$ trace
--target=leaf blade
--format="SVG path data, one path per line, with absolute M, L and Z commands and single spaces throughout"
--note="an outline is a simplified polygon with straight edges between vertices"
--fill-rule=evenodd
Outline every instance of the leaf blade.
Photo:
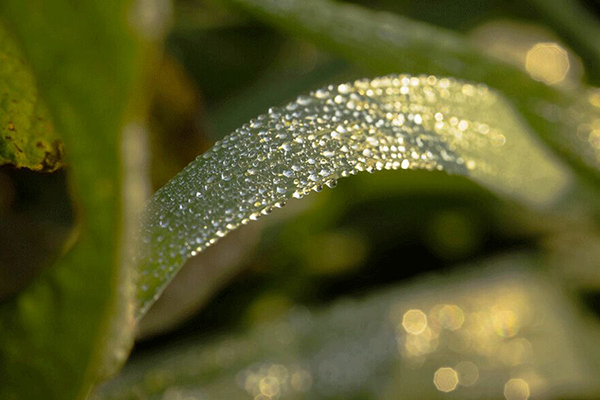
M 108 363 L 124 361 L 133 336 L 131 277 L 123 258 L 122 248 L 126 233 L 122 222 L 129 217 L 120 199 L 129 194 L 123 187 L 124 176 L 120 137 L 127 121 L 143 109 L 136 101 L 135 88 L 139 86 L 151 40 L 133 24 L 140 20 L 135 2 L 90 1 L 75 5 L 69 1 L 45 2 L 36 0 L 31 2 L 7 1 L 1 3 L 2 23 L 13 29 L 31 65 L 38 84 L 67 149 L 70 169 L 69 177 L 78 212 L 78 226 L 72 240 L 74 244 L 56 264 L 44 270 L 33 283 L 13 299 L 0 305 L 0 326 L 9 327 L 0 339 L 0 398 L 85 398 L 93 384 L 113 367 Z M 113 329 L 118 319 L 120 329 Z
M 54 131 L 47 108 L 39 98 L 31 67 L 23 60 L 23 56 L 16 42 L 6 27 L 0 24 L 0 84 L 0 165 L 9 164 L 19 168 L 26 168 L 37 171 L 50 172 L 63 167 L 63 145 L 58 136 Z
M 140 273 L 138 292 L 138 318 L 143 315 L 184 262 L 237 227 L 258 218 L 292 198 L 298 198 L 357 172 L 390 169 L 415 169 L 438 170 L 467 176 L 490 189 L 536 208 L 550 207 L 561 199 L 570 186 L 570 175 L 538 146 L 502 97 L 485 86 L 430 76 L 413 77 L 403 74 L 321 88 L 283 107 L 273 108 L 268 113 L 252 120 L 199 157 L 156 193 L 146 209 L 142 240 L 145 244 L 137 260 Z

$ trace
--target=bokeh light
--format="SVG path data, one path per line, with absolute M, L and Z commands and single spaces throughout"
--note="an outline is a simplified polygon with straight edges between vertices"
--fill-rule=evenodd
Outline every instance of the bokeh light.
M 426 314 L 422 311 L 417 309 L 413 309 L 406 312 L 403 317 L 402 321 L 402 325 L 407 332 L 414 335 L 417 335 L 423 332 L 427 326 L 427 318 Z
M 525 380 L 521 379 L 511 379 L 505 384 L 504 389 L 504 395 L 507 400 L 528 400 L 530 395 L 529 385 Z
M 465 319 L 464 314 L 461 308 L 455 305 L 445 305 L 439 312 L 439 320 L 443 327 L 452 331 L 457 330 L 461 328 L 463 324 Z
M 501 336 L 506 337 L 510 337 L 514 336 L 518 332 L 520 327 L 520 323 L 517 314 L 513 310 L 506 308 L 496 306 L 492 308 L 492 321 L 493 327 L 496 333 Z
M 550 84 L 556 84 L 562 82 L 565 78 L 570 68 L 570 64 L 568 54 L 564 48 L 556 43 L 538 43 L 531 48 L 527 53 L 526 60 L 526 68 L 529 73 L 534 79 Z
M 458 376 L 458 383 L 463 386 L 472 386 L 476 384 L 479 378 L 479 368 L 472 362 L 468 361 L 464 361 L 457 364 L 455 368 Z
M 435 372 L 434 377 L 434 383 L 437 389 L 443 392 L 450 392 L 456 389 L 459 382 L 459 378 L 457 372 L 453 368 L 447 367 L 442 367 Z

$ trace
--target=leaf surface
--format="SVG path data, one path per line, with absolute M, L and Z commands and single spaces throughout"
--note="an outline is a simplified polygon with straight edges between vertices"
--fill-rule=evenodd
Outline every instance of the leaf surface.
M 23 55 L 14 39 L 4 25 L 0 24 L 0 165 L 9 164 L 38 171 L 51 172 L 63 166 L 63 144 L 55 132 L 46 106 L 40 100 L 31 68 L 25 60 Z
M 532 137 L 503 98 L 485 86 L 430 76 L 391 75 L 381 78 L 325 87 L 303 96 L 283 107 L 273 108 L 232 133 L 199 157 L 156 193 L 146 209 L 142 234 L 143 246 L 137 261 L 140 269 L 138 318 L 144 313 L 187 259 L 195 255 L 237 227 L 256 219 L 293 198 L 299 198 L 324 186 L 334 187 L 337 179 L 363 171 L 421 169 L 464 175 L 493 191 L 538 209 L 557 205 L 570 184 L 570 176 Z

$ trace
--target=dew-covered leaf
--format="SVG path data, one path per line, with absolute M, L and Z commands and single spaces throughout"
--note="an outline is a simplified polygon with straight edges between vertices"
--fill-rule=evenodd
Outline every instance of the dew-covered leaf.
M 343 299 L 319 311 L 297 306 L 284 317 L 257 326 L 242 335 L 221 336 L 211 341 L 190 339 L 152 354 L 140 354 L 112 381 L 107 383 L 96 395 L 97 399 L 227 398 L 266 398 L 269 394 L 281 399 L 414 398 L 502 398 L 506 389 L 527 392 L 531 397 L 566 398 L 596 398 L 600 392 L 598 379 L 598 325 L 578 315 L 574 306 L 557 284 L 540 273 L 541 260 L 535 255 L 518 254 L 505 256 L 475 264 L 460 272 L 420 278 L 418 282 L 399 286 L 361 299 Z
M 431 76 L 396 75 L 325 87 L 303 96 L 283 107 L 271 109 L 225 138 L 193 162 L 155 194 L 146 211 L 142 239 L 145 245 L 137 260 L 141 274 L 138 289 L 139 315 L 143 314 L 185 261 L 215 242 L 232 230 L 280 207 L 287 201 L 336 184 L 336 180 L 363 171 L 420 169 L 445 171 L 466 176 L 495 192 L 536 208 L 550 207 L 559 201 L 570 183 L 570 176 L 538 144 L 502 98 L 486 86 Z
M 38 171 L 51 172 L 63 166 L 63 146 L 61 141 L 55 133 L 47 108 L 39 98 L 33 74 L 23 55 L 12 36 L 5 26 L 0 23 L 0 165 L 9 164 Z
M 389 13 L 372 11 L 353 5 L 326 0 L 230 0 L 249 10 L 259 17 L 287 31 L 313 41 L 379 74 L 397 73 L 428 74 L 450 76 L 484 83 L 504 94 L 515 106 L 535 132 L 557 152 L 563 156 L 584 176 L 598 184 L 600 180 L 600 104 L 598 92 L 584 87 L 552 87 L 536 81 L 524 71 L 493 58 L 456 33 Z
M 146 7 L 161 7 L 162 2 L 108 2 L 96 0 L 75 3 L 69 0 L 45 1 L 7 0 L 0 2 L 0 21 L 13 33 L 31 67 L 37 84 L 64 144 L 69 166 L 68 176 L 76 211 L 77 227 L 62 258 L 47 268 L 23 291 L 0 304 L 0 399 L 80 399 L 86 397 L 94 383 L 115 370 L 126 357 L 133 338 L 133 282 L 123 254 L 131 244 L 128 225 L 139 208 L 139 167 L 143 153 L 138 126 L 127 122 L 134 118 L 143 118 L 145 91 L 140 90 L 143 71 L 151 64 L 152 44 L 160 36 L 164 10 Z

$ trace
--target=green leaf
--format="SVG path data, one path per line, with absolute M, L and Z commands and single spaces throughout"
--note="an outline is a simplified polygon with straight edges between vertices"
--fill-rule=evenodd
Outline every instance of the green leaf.
M 257 117 L 221 141 L 193 162 L 156 193 L 145 212 L 142 240 L 144 245 L 137 259 L 141 275 L 138 287 L 139 317 L 147 310 L 185 261 L 233 230 L 282 205 L 291 198 L 300 198 L 314 190 L 319 191 L 325 185 L 333 187 L 337 179 L 363 171 L 421 169 L 464 175 L 497 193 L 538 209 L 556 207 L 570 186 L 570 175 L 540 147 L 503 98 L 485 86 L 430 76 L 413 77 L 400 75 L 325 87 L 303 96 L 284 107 L 270 109 L 268 114 Z
M 132 283 L 123 252 L 131 245 L 128 233 L 133 211 L 139 207 L 139 169 L 131 169 L 143 148 L 129 144 L 140 136 L 140 129 L 128 122 L 143 113 L 145 93 L 139 91 L 144 69 L 152 64 L 150 43 L 162 34 L 164 9 L 147 9 L 165 4 L 160 2 L 119 2 L 92 0 L 82 2 L 33 0 L 27 2 L 7 0 L 0 3 L 1 24 L 14 32 L 31 66 L 42 96 L 48 105 L 54 123 L 64 143 L 69 166 L 69 180 L 77 206 L 78 227 L 69 247 L 61 260 L 46 270 L 28 287 L 16 297 L 0 305 L 0 383 L 0 397 L 4 399 L 65 399 L 84 398 L 94 382 L 113 370 L 127 355 L 132 337 Z
M 282 29 L 310 40 L 363 66 L 378 74 L 399 73 L 444 75 L 484 83 L 504 94 L 515 106 L 535 132 L 559 154 L 566 158 L 578 172 L 600 186 L 600 146 L 596 127 L 600 118 L 600 105 L 595 99 L 595 94 L 587 88 L 550 87 L 534 80 L 522 70 L 497 60 L 486 54 L 484 49 L 477 49 L 462 36 L 454 32 L 414 21 L 389 13 L 372 11 L 353 5 L 324 0 L 230 0 Z
M 41 101 L 38 96 L 36 84 L 30 67 L 25 60 L 14 39 L 4 26 L 0 24 L 0 165 L 9 164 L 38 171 L 51 172 L 63 166 L 63 145 L 54 130 L 46 107 Z
M 458 398 L 503 398 L 504 388 L 527 387 L 532 397 L 545 396 L 552 398 L 596 398 L 600 390 L 597 380 L 598 368 L 598 326 L 580 315 L 558 283 L 544 275 L 542 258 L 532 254 L 511 254 L 477 263 L 461 271 L 419 278 L 418 282 L 402 285 L 361 298 L 343 299 L 321 310 L 310 310 L 303 307 L 294 308 L 284 317 L 257 326 L 243 334 L 221 336 L 210 340 L 193 338 L 133 359 L 120 375 L 105 385 L 95 397 L 99 399 L 152 399 L 188 397 L 233 399 L 273 394 L 286 399 L 422 398 L 435 399 L 454 395 Z M 450 385 L 437 384 L 452 394 L 440 393 L 434 384 L 434 377 L 441 368 L 449 368 Z

